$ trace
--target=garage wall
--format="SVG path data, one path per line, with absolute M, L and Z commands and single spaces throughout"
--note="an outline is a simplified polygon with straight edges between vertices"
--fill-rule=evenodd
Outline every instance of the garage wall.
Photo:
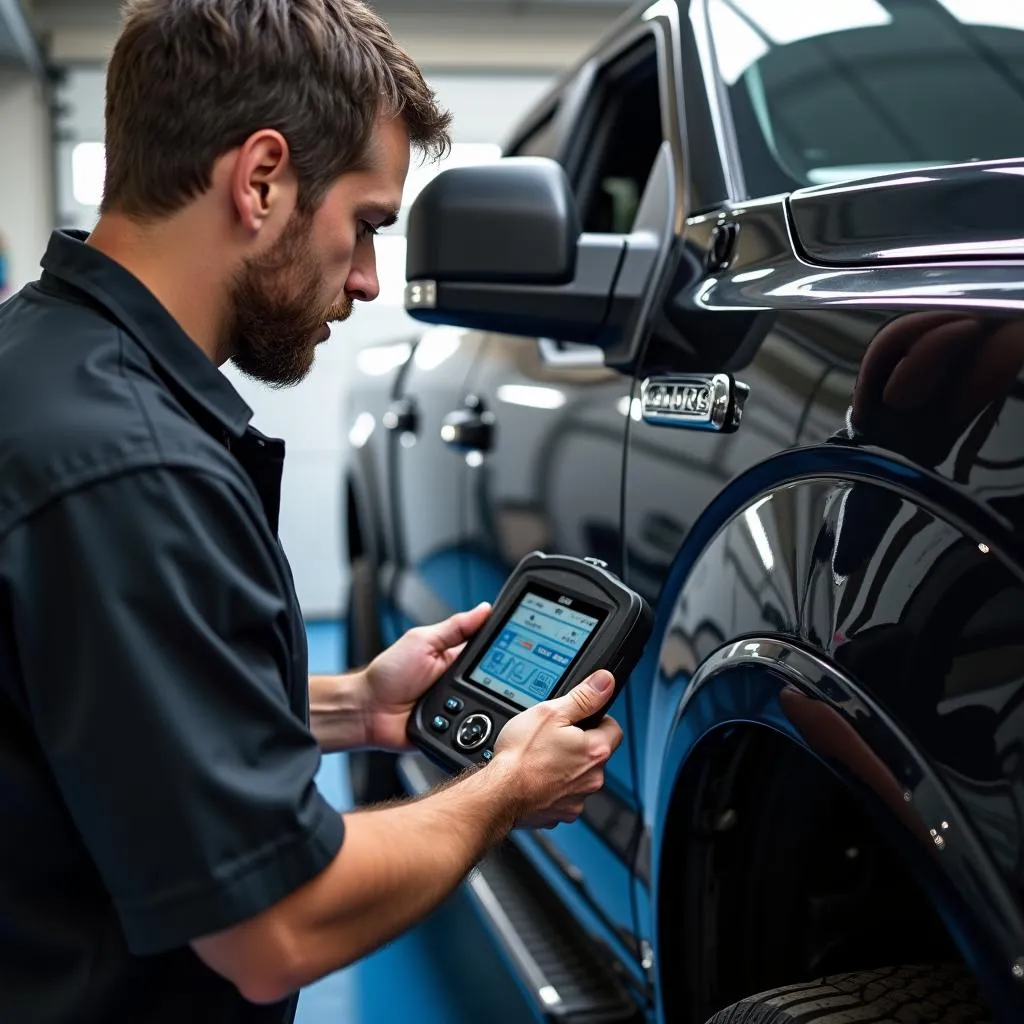
M 6 244 L 9 266 L 10 288 L 15 289 L 38 277 L 40 260 L 53 225 L 51 135 L 49 112 L 42 89 L 29 75 L 7 75 L 0 77 L 0 137 L 4 159 L 0 159 L 0 234 Z M 8 154 L 16 154 L 16 159 L 9 158 Z
M 285 438 L 288 447 L 281 518 L 281 539 L 290 558 L 304 611 L 308 618 L 333 618 L 344 611 L 346 580 L 342 490 L 347 442 L 343 428 L 342 389 L 347 347 L 376 338 L 407 337 L 422 329 L 402 309 L 405 249 L 400 230 L 376 241 L 382 296 L 372 305 L 359 307 L 351 321 L 337 328 L 331 340 L 320 348 L 315 367 L 306 381 L 294 388 L 278 392 L 244 378 L 229 365 L 224 371 L 254 411 L 254 424 L 265 433 Z M 102 173 L 104 71 L 101 67 L 70 68 L 57 92 L 59 140 L 54 152 L 60 224 L 88 229 L 95 223 Z M 537 101 L 553 80 L 553 74 L 512 72 L 501 74 L 446 70 L 427 75 L 441 102 L 454 113 L 452 162 L 473 162 L 498 156 L 498 145 L 523 113 Z M 409 201 L 438 168 L 413 165 L 405 200 Z

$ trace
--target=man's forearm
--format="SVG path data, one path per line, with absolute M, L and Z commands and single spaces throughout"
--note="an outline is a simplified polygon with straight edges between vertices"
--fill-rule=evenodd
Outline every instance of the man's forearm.
M 419 800 L 345 816 L 346 838 L 339 854 L 323 873 L 256 919 L 226 934 L 195 943 L 196 951 L 214 969 L 232 980 L 252 1000 L 269 1003 L 361 958 L 406 931 L 439 905 L 492 846 L 499 842 L 516 823 L 519 786 L 511 768 L 500 757 L 488 765 Z
M 310 675 L 309 680 L 310 728 L 324 753 L 333 753 L 365 747 L 368 741 L 368 728 L 362 672 L 350 672 L 340 676 Z
M 325 877 L 322 896 L 311 891 L 305 895 L 298 933 L 304 937 L 301 985 L 305 985 L 328 972 L 355 961 L 409 929 L 439 905 L 493 845 L 497 844 L 514 826 L 517 808 L 512 781 L 502 764 L 493 763 L 485 769 L 463 777 L 458 782 L 421 800 L 346 816 L 346 838 L 332 880 Z

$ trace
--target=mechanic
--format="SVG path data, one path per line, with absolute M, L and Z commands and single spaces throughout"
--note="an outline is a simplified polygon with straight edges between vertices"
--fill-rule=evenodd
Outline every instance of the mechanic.
M 308 679 L 304 624 L 276 530 L 284 445 L 249 427 L 250 411 L 217 368 L 231 358 L 247 374 L 276 387 L 301 381 L 329 327 L 378 294 L 372 237 L 399 209 L 412 148 L 435 158 L 447 148 L 449 117 L 382 22 L 357 0 L 133 0 L 108 70 L 105 194 L 98 223 L 91 234 L 53 233 L 40 277 L 0 307 L 0 933 L 0 1021 L 52 1022 L 291 1021 L 299 988 L 365 955 L 423 918 L 511 828 L 571 822 L 603 780 L 603 766 L 622 738 L 611 718 L 587 732 L 573 725 L 602 706 L 613 681 L 606 672 L 514 719 L 499 736 L 493 762 L 422 798 L 340 816 L 314 786 L 322 753 L 369 746 L 401 751 L 409 710 L 489 615 L 486 606 L 408 633 L 360 672 Z

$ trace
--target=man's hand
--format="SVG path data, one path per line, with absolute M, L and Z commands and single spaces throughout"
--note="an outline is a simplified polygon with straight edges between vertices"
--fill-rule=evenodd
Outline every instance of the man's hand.
M 408 718 L 418 698 L 435 683 L 453 662 L 468 641 L 484 624 L 491 612 L 490 604 L 483 604 L 470 611 L 456 614 L 441 623 L 412 629 L 373 660 L 364 672 L 362 683 L 365 712 L 367 744 L 376 749 L 399 751 L 411 749 L 406 734 Z
M 587 731 L 575 724 L 602 710 L 611 695 L 613 680 L 608 672 L 599 672 L 563 697 L 537 705 L 512 719 L 500 733 L 492 762 L 476 771 L 466 772 L 419 799 L 345 815 L 345 843 L 328 869 L 256 917 L 191 944 L 206 965 L 237 985 L 250 1000 L 273 1003 L 379 948 L 436 908 L 472 867 L 515 826 L 541 827 L 576 819 L 585 797 L 603 785 L 603 766 L 621 740 L 620 728 L 609 717 Z M 434 667 L 423 676 L 424 681 L 450 663 L 461 643 L 487 616 L 480 609 L 398 642 L 419 651 L 420 641 L 430 636 L 423 662 Z M 412 688 L 404 689 L 406 676 L 401 673 L 397 700 L 412 703 Z
M 612 718 L 606 716 L 593 728 L 584 731 L 576 724 L 601 711 L 612 695 L 615 679 L 608 671 L 598 671 L 563 696 L 538 704 L 510 720 L 502 730 L 494 747 L 495 755 L 492 765 L 507 764 L 519 796 L 518 827 L 549 828 L 563 822 L 572 822 L 581 814 L 585 798 L 601 789 L 604 783 L 604 766 L 622 741 L 622 730 Z

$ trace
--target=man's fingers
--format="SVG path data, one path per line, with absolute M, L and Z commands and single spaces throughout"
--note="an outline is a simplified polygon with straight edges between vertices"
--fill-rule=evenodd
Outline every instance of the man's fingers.
M 454 647 L 465 644 L 482 626 L 491 613 L 491 605 L 485 602 L 471 610 L 458 613 L 429 628 L 431 640 L 436 649 L 442 652 Z
M 615 720 L 609 717 L 605 717 L 591 730 L 589 736 L 591 743 L 597 740 L 607 745 L 611 753 L 614 753 L 621 743 L 623 738 L 623 733 L 621 728 Z
M 442 652 L 442 657 L 445 670 L 453 664 L 453 663 L 464 650 L 467 643 L 462 643 L 457 646 L 449 648 Z
M 567 693 L 555 701 L 559 710 L 570 723 L 577 723 L 601 711 L 607 704 L 612 694 L 615 681 L 610 671 L 601 670 L 588 677 Z

